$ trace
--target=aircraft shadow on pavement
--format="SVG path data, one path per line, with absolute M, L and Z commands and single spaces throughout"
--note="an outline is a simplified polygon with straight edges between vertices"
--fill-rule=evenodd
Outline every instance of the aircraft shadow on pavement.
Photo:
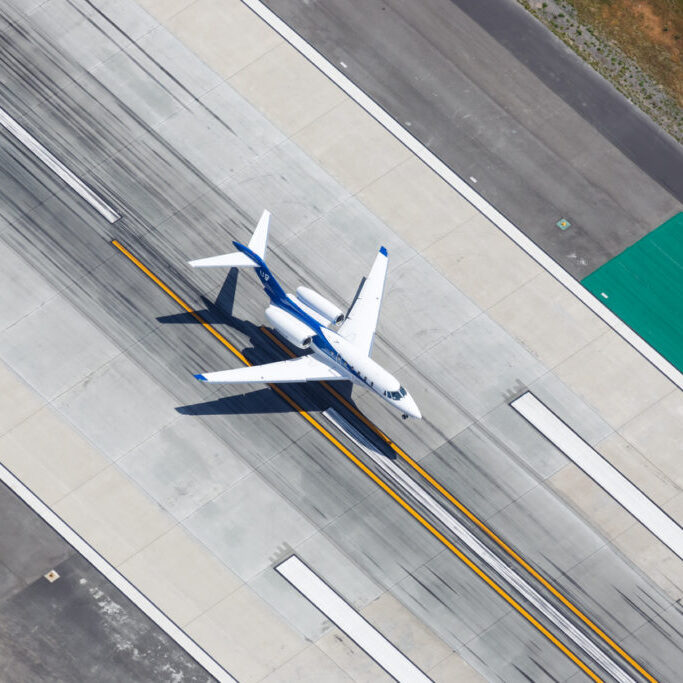
M 202 296 L 205 309 L 196 313 L 206 322 L 213 325 L 226 325 L 246 336 L 252 346 L 240 349 L 250 363 L 259 364 L 283 360 L 283 354 L 268 339 L 257 325 L 249 321 L 234 317 L 233 311 L 238 269 L 231 268 L 214 303 Z M 175 408 L 180 414 L 199 415 L 279 413 L 294 412 L 294 408 L 270 387 L 266 387 L 237 395 L 227 396 L 201 403 Z M 316 382 L 309 383 L 290 383 L 281 386 L 303 410 L 315 412 L 324 410 L 336 404 L 336 400 Z M 156 318 L 162 324 L 199 324 L 198 320 L 189 313 L 180 313 Z M 352 387 L 351 382 L 335 382 L 334 389 L 355 407 L 351 397 Z
M 237 395 L 220 397 L 206 402 L 177 407 L 176 411 L 184 415 L 218 415 L 241 414 L 268 414 L 294 412 L 293 407 L 268 387 Z M 327 407 L 314 399 L 297 395 L 295 399 L 300 408 L 306 411 L 318 411 L 323 410 Z

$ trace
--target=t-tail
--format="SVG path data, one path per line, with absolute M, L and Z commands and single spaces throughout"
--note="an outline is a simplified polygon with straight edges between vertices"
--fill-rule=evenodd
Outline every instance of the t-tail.
M 247 246 L 235 241 L 232 243 L 238 250 L 237 252 L 201 259 L 190 261 L 189 264 L 194 267 L 234 267 L 238 268 L 253 267 L 272 303 L 280 304 L 288 298 L 286 294 L 266 265 L 264 259 L 266 250 L 270 215 L 269 211 L 265 209 Z
M 260 267 L 264 261 L 267 244 L 268 231 L 270 218 L 270 211 L 264 210 L 253 234 L 248 244 L 248 249 L 217 256 L 194 260 L 188 263 L 193 267 Z M 247 250 L 260 259 L 260 263 L 247 253 Z

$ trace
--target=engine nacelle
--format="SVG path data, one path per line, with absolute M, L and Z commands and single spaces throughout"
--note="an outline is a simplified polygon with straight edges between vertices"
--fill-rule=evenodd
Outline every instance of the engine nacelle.
M 303 286 L 299 286 L 296 291 L 298 298 L 308 306 L 316 311 L 330 322 L 337 323 L 341 323 L 344 319 L 345 315 L 340 308 L 313 290 Z
M 284 337 L 290 342 L 299 348 L 304 349 L 310 347 L 315 332 L 302 322 L 279 307 L 271 305 L 265 311 L 265 316 L 268 322 Z
M 330 320 L 316 311 L 295 295 L 288 292 L 287 296 L 295 305 L 321 325 L 326 327 L 330 324 Z

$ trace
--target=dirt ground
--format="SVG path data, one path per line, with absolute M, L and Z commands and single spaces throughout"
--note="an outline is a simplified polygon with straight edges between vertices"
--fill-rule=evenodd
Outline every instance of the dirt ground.
M 523 5 L 578 54 L 679 142 L 683 142 L 683 0 L 517 0 Z
M 593 26 L 618 45 L 625 53 L 633 58 L 674 96 L 679 106 L 683 107 L 683 0 L 568 0 L 576 9 L 578 18 L 582 23 Z

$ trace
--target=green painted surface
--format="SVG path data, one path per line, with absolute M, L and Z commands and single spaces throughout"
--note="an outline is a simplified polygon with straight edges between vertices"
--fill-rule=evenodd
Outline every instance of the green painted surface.
M 683 371 L 683 212 L 678 214 L 582 280 L 583 285 L 679 370 Z

